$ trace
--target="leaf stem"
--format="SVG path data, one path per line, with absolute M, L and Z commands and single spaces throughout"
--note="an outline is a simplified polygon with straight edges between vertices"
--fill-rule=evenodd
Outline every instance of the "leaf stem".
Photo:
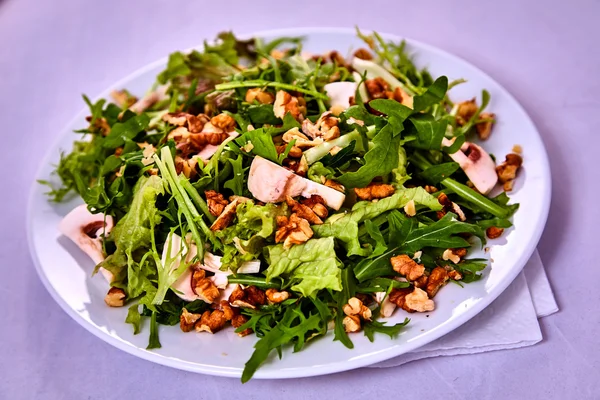
M 296 85 L 289 84 L 278 82 L 274 82 L 263 80 L 248 80 L 250 81 L 234 82 L 228 82 L 216 85 L 215 90 L 222 91 L 232 89 L 250 87 L 273 87 L 293 91 L 299 92 L 310 95 L 318 99 L 327 100 L 327 96 L 318 92 L 300 87 Z

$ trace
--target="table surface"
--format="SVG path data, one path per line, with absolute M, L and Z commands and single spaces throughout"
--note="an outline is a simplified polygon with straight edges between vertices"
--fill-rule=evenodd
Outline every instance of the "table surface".
M 0 119 L 3 137 L 9 140 L 0 159 L 4 196 L 1 209 L 0 248 L 1 280 L 0 399 L 58 399 L 163 398 L 176 395 L 215 399 L 239 396 L 246 398 L 354 398 L 364 394 L 393 398 L 400 393 L 416 398 L 565 398 L 591 399 L 600 397 L 600 334 L 600 291 L 595 287 L 600 280 L 594 227 L 600 216 L 595 198 L 600 196 L 596 170 L 588 167 L 593 162 L 592 127 L 599 128 L 600 54 L 595 44 L 600 36 L 600 1 L 545 1 L 543 6 L 533 1 L 477 1 L 379 2 L 370 10 L 360 1 L 320 1 L 309 7 L 284 1 L 221 2 L 161 1 L 66 1 L 0 0 Z M 191 47 L 227 28 L 242 32 L 299 26 L 358 26 L 411 37 L 448 50 L 482 68 L 513 93 L 529 113 L 542 134 L 550 156 L 554 190 L 549 221 L 538 248 L 562 311 L 541 321 L 544 341 L 530 348 L 424 360 L 395 368 L 358 370 L 314 378 L 274 381 L 253 381 L 243 386 L 236 380 L 204 376 L 159 366 L 128 355 L 94 337 L 68 317 L 51 298 L 36 275 L 27 247 L 25 228 L 25 202 L 39 161 L 66 123 L 82 108 L 80 93 L 93 95 L 134 70 L 174 50 Z

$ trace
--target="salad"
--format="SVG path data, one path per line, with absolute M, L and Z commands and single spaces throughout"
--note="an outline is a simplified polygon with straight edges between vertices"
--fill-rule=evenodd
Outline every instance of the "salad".
M 409 322 L 409 313 L 434 313 L 437 293 L 450 281 L 461 286 L 480 279 L 488 260 L 468 258 L 468 251 L 502 235 L 518 205 L 509 203 L 508 195 L 522 162 L 518 146 L 501 164 L 473 140 L 484 141 L 492 132 L 496 115 L 484 111 L 491 97 L 484 89 L 481 98 L 454 103 L 447 92 L 464 80 L 450 81 L 444 76 L 436 77 L 415 65 L 404 43 L 389 43 L 376 34 L 357 33 L 366 45 L 344 58 L 341 53 L 311 54 L 302 51 L 302 38 L 283 37 L 268 43 L 258 38 L 239 40 L 230 32 L 220 34 L 214 44 L 205 43 L 204 49 L 171 54 L 155 85 L 141 99 L 124 89 L 112 92 L 112 101 L 101 99 L 94 103 L 83 96 L 90 109 L 89 125 L 76 132 L 82 136 L 68 153 L 63 153 L 55 171 L 62 185 L 45 181 L 51 201 L 64 201 L 77 194 L 86 202 L 66 215 L 58 229 L 90 256 L 109 285 L 105 300 L 109 307 L 128 306 L 127 321 L 138 335 L 145 319 L 149 321 L 149 349 L 161 347 L 158 325 L 179 325 L 183 332 L 200 332 L 198 338 L 232 328 L 240 336 L 257 335 L 253 354 L 244 367 L 242 382 L 248 381 L 271 353 L 290 345 L 298 352 L 309 342 L 333 330 L 332 339 L 352 349 L 352 336 L 362 331 L 372 342 L 376 334 L 397 335 Z

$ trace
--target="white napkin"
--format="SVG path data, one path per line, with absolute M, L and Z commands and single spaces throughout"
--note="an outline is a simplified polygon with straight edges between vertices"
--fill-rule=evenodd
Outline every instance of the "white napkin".
M 374 368 L 393 367 L 412 361 L 429 357 L 468 354 L 530 346 L 542 340 L 538 319 L 559 311 L 542 263 L 536 250 L 522 272 L 508 288 L 490 305 L 482 312 L 459 328 L 435 341 L 424 346 L 414 351 L 380 363 L 369 366 Z

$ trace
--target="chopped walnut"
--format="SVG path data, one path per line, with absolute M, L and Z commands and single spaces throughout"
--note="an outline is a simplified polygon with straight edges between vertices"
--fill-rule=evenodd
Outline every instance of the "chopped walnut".
M 465 125 L 476 113 L 478 109 L 475 98 L 459 103 L 457 110 L 456 119 L 459 126 Z
M 504 190 L 508 191 L 512 190 L 512 182 L 516 177 L 517 173 L 519 169 L 522 165 L 523 161 L 522 157 L 518 154 L 514 153 L 507 154 L 504 162 L 496 167 L 496 172 L 498 176 L 499 181 L 504 184 Z
M 131 95 L 125 90 L 112 90 L 110 94 L 113 99 L 118 106 L 122 108 L 128 108 L 134 104 L 138 101 L 137 97 Z
M 161 119 L 169 124 L 177 126 L 185 127 L 185 126 L 187 122 L 187 117 L 188 113 L 183 112 L 179 112 L 175 113 L 170 113 L 164 114 Z
M 297 214 L 293 213 L 290 217 L 280 216 L 277 217 L 277 226 L 278 228 L 275 237 L 276 244 L 283 241 L 284 248 L 289 249 L 292 245 L 306 242 L 313 236 L 313 232 L 308 221 L 304 218 L 300 218 Z
M 379 183 L 370 183 L 367 187 L 363 188 L 354 188 L 355 193 L 359 199 L 364 200 L 380 199 L 391 196 L 396 191 L 392 185 Z
M 357 315 L 349 315 L 345 316 L 342 322 L 344 328 L 347 333 L 351 333 L 360 331 L 361 326 L 360 319 Z
M 340 119 L 333 115 L 331 111 L 327 111 L 322 114 L 314 124 L 309 119 L 305 119 L 302 124 L 302 132 L 313 139 L 321 138 L 326 141 L 329 141 L 338 138 L 340 135 L 340 131 L 338 125 Z
M 406 254 L 402 254 L 391 258 L 390 261 L 394 270 L 395 271 L 404 276 L 410 281 L 414 281 L 424 275 L 425 269 L 424 265 L 420 264 L 416 262 Z
M 369 50 L 364 48 L 359 48 L 354 52 L 353 56 L 360 59 L 365 60 L 372 60 L 373 58 L 373 56 Z
M 429 276 L 425 275 L 424 275 L 412 282 L 414 286 L 414 287 L 421 288 L 425 288 L 428 282 Z
M 490 227 L 486 229 L 486 236 L 490 239 L 494 239 L 498 238 L 503 234 L 504 230 L 503 228 L 495 227 Z
M 295 140 L 294 145 L 301 149 L 313 147 L 323 143 L 323 139 L 319 138 L 312 140 L 305 135 L 296 127 L 294 127 L 283 134 L 282 138 L 284 142 L 289 143 Z
M 475 127 L 478 137 L 482 140 L 486 140 L 490 136 L 495 119 L 495 114 L 486 112 L 484 112 L 479 115 L 480 120 L 481 119 L 485 121 L 477 123 Z
M 288 152 L 288 157 L 293 158 L 298 158 L 302 157 L 303 152 L 301 148 L 295 145 L 290 148 L 289 154 Z M 285 151 L 288 145 L 279 145 L 281 146 L 276 146 L 276 150 L 278 154 L 283 154 Z
M 196 168 L 197 166 L 197 160 L 194 158 L 189 159 L 185 159 L 180 156 L 176 156 L 174 161 L 176 169 L 177 174 L 183 173 L 187 178 L 194 177 L 197 172 Z
M 427 185 L 426 184 L 424 188 L 428 193 L 432 194 L 437 192 L 438 190 L 435 186 Z
M 427 292 L 426 292 L 419 288 L 414 288 L 414 290 L 410 293 L 405 296 L 405 304 L 408 308 L 418 312 L 425 312 L 434 310 L 435 304 L 433 300 L 429 299 Z
M 466 256 L 468 252 L 467 248 L 454 248 L 453 250 L 452 248 L 452 253 L 462 259 L 462 258 L 466 257 Z
M 410 200 L 404 207 L 404 210 L 407 215 L 411 217 L 415 216 L 416 214 L 416 206 L 414 200 Z
M 193 291 L 199 298 L 207 303 L 211 303 L 217 299 L 220 295 L 219 290 L 215 284 L 210 278 L 206 277 L 206 272 L 202 269 L 197 269 L 192 273 L 191 286 Z
M 244 325 L 248 320 L 246 316 L 241 314 L 237 314 L 232 318 L 231 323 L 233 327 L 237 329 L 238 328 Z M 242 331 L 237 333 L 239 337 L 243 337 L 248 335 L 252 333 L 254 331 L 250 328 L 247 328 Z
M 220 303 L 221 310 L 224 312 L 224 316 L 226 320 L 227 321 L 231 321 L 239 312 L 239 310 L 235 309 L 231 306 L 227 300 L 221 300 Z
M 252 104 L 255 100 L 262 104 L 271 104 L 275 101 L 275 97 L 270 93 L 263 90 L 259 88 L 252 88 L 247 91 L 245 98 L 245 101 Z
M 203 114 L 195 115 L 183 112 L 176 113 L 168 113 L 162 116 L 162 120 L 168 123 L 185 129 L 183 130 L 179 130 L 180 134 L 182 132 L 197 133 L 201 132 L 208 121 L 208 117 Z M 169 138 L 172 138 L 175 134 L 176 129 L 170 133 Z
M 369 321 L 371 320 L 372 314 L 371 309 L 364 305 L 363 301 L 362 301 L 356 297 L 353 297 L 348 300 L 348 303 L 343 306 L 343 311 L 347 316 L 351 316 L 355 315 L 360 317 L 364 320 Z
M 297 202 L 290 196 L 286 196 L 286 202 L 287 204 L 297 216 L 306 220 L 313 225 L 319 225 L 324 223 L 317 214 L 308 206 L 301 203 Z
M 186 308 L 183 308 L 180 317 L 180 327 L 183 332 L 189 332 L 193 329 L 196 322 L 201 318 L 201 314 L 195 314 L 188 312 Z
M 442 259 L 445 260 L 449 260 L 456 264 L 460 262 L 460 257 L 453 252 L 452 249 L 446 249 L 443 253 L 442 255 Z
M 310 208 L 319 218 L 323 219 L 328 216 L 328 210 L 322 197 L 318 195 L 311 195 L 311 198 L 301 200 L 302 204 Z
M 304 98 L 300 97 L 295 97 L 284 91 L 281 90 L 277 92 L 273 108 L 274 114 L 277 117 L 283 119 L 287 113 L 290 113 L 296 120 L 301 121 L 304 119 L 304 114 L 306 114 L 306 104 Z
M 85 120 L 91 123 L 90 127 L 90 131 L 97 132 L 101 133 L 103 136 L 107 136 L 110 132 L 111 129 L 109 124 L 108 123 L 105 118 L 97 118 L 93 120 L 92 116 L 87 116 Z
M 378 77 L 373 79 L 367 79 L 365 82 L 365 87 L 371 99 L 375 99 L 386 98 L 388 97 L 386 92 L 389 92 L 389 85 L 382 77 Z
M 462 279 L 462 276 L 459 271 L 455 270 L 450 270 L 452 271 L 448 271 L 448 277 L 453 280 L 458 281 Z
M 453 202 L 448 198 L 446 194 L 441 192 L 438 197 L 438 202 L 443 206 L 443 210 L 437 212 L 438 219 L 441 219 L 446 213 L 450 212 L 456 214 L 461 221 L 465 221 L 466 217 L 459 205 Z
M 426 291 L 430 298 L 432 298 L 436 295 L 440 288 L 446 284 L 449 278 L 448 273 L 444 268 L 440 267 L 436 267 L 430 273 L 428 282 L 426 287 Z
M 345 193 L 345 187 L 341 184 L 337 182 L 330 179 L 327 179 L 322 183 L 326 186 L 338 191 L 342 193 Z
M 255 286 L 249 286 L 244 289 L 241 288 L 241 286 L 237 286 L 235 290 L 231 294 L 229 298 L 229 303 L 235 307 L 239 307 L 255 309 L 260 305 L 263 305 L 267 303 L 267 298 L 265 292 Z
M 221 330 L 225 326 L 226 322 L 225 316 L 223 310 L 216 310 L 210 311 L 206 310 L 202 315 L 199 321 L 196 322 L 195 327 L 196 332 L 200 332 L 205 331 L 213 334 Z
M 204 192 L 207 199 L 207 203 L 208 205 L 209 211 L 212 215 L 217 217 L 222 214 L 229 202 L 225 199 L 223 195 L 213 190 L 209 190 Z
M 234 118 L 222 112 L 221 114 L 214 116 L 210 121 L 212 125 L 226 132 L 230 132 L 234 130 L 236 123 Z
M 308 165 L 307 161 L 305 157 L 301 157 L 299 160 L 295 159 L 288 158 L 283 161 L 283 167 L 294 172 L 296 174 L 300 176 L 304 177 L 308 171 Z
M 289 292 L 285 291 L 277 291 L 277 290 L 273 288 L 268 288 L 265 293 L 269 303 L 273 304 L 277 304 L 282 302 L 288 299 L 290 296 Z
M 390 292 L 389 299 L 391 302 L 397 305 L 397 307 L 401 308 L 406 311 L 411 313 L 415 311 L 408 307 L 407 306 L 405 300 L 407 295 L 412 292 L 413 288 L 402 288 L 400 289 L 394 289 Z
M 244 198 L 240 197 L 236 197 L 226 206 L 222 212 L 218 217 L 213 223 L 210 228 L 213 231 L 219 231 L 225 228 L 230 225 L 233 221 L 236 215 L 237 206 L 241 203 L 248 200 Z
M 118 288 L 114 287 L 111 287 L 106 295 L 104 300 L 107 305 L 111 307 L 121 307 L 125 305 L 126 294 L 123 289 Z

